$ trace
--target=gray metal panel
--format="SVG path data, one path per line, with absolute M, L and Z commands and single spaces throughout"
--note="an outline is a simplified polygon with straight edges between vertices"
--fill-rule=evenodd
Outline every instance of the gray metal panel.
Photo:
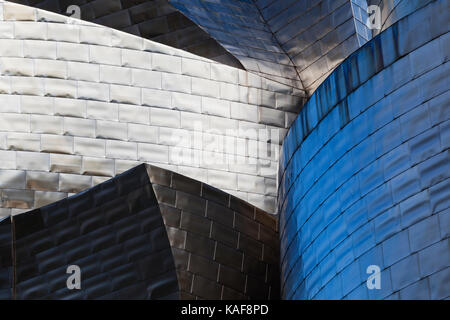
M 234 68 L 173 48 L 108 28 L 29 7 L 5 2 L 2 16 L 4 29 L 0 35 L 0 177 L 0 187 L 8 190 L 3 193 L 2 208 L 30 209 L 64 193 L 77 193 L 142 162 L 161 165 L 219 187 L 270 212 L 274 212 L 276 200 L 274 188 L 280 141 L 303 100 L 301 91 L 246 71 Z M 32 196 L 37 191 L 58 193 L 53 195 L 40 193 L 38 198 Z M 22 195 L 18 191 L 25 187 L 29 190 Z M 47 181 L 49 190 L 43 190 Z
M 381 13 L 381 20 L 382 26 L 380 30 L 373 30 L 373 34 L 375 35 L 385 30 L 398 21 L 404 17 L 425 6 L 434 0 L 402 0 L 398 1 L 392 0 L 367 0 L 367 5 L 376 5 L 380 7 Z
M 14 299 L 177 299 L 179 294 L 174 261 L 158 204 L 146 172 L 145 166 L 141 165 L 84 192 L 33 211 L 21 214 L 13 217 L 14 229 L 15 272 Z M 71 265 L 79 266 L 81 270 L 81 290 L 69 290 L 66 286 L 68 275 L 65 270 Z M 3 257 L 2 253 L 2 266 L 6 266 Z
M 182 299 L 248 299 L 279 299 L 278 265 L 279 261 L 279 244 L 276 218 L 235 197 L 208 185 L 167 170 L 148 165 L 147 170 L 161 208 L 175 260 Z
M 176 48 L 182 49 L 192 53 L 238 68 L 243 68 L 240 62 L 207 33 L 168 3 L 168 0 L 117 0 L 113 1 L 95 0 L 84 1 L 44 0 L 33 1 L 29 0 L 15 0 L 11 1 L 65 15 L 69 6 L 76 5 L 81 9 L 81 19 L 133 34 L 148 39 Z
M 12 234 L 11 219 L 8 217 L 0 217 L 0 300 L 4 300 L 11 299 L 12 296 L 13 280 L 12 249 Z
M 281 250 L 282 296 L 288 299 L 449 299 L 449 227 L 447 218 L 449 210 L 449 155 L 446 129 L 450 120 L 449 111 L 448 56 L 442 45 L 448 37 L 448 28 L 441 14 L 448 2 L 438 0 L 431 3 L 395 24 L 369 42 L 338 67 L 318 89 L 295 120 L 284 141 L 280 167 L 279 197 Z M 371 289 L 366 284 L 369 275 L 366 269 L 372 265 L 380 266 L 381 289 Z M 434 59 L 418 58 L 432 55 Z
M 255 72 L 275 81 L 283 83 L 299 89 L 303 89 L 300 79 L 295 67 L 290 58 L 283 50 L 255 4 L 250 1 L 237 1 L 231 0 L 216 2 L 212 2 L 200 0 L 193 1 L 177 0 L 170 0 L 169 2 L 198 25 L 204 29 L 242 63 L 245 69 Z

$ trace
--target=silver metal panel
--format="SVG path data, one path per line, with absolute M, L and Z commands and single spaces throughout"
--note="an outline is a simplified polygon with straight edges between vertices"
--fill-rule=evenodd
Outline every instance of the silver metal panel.
M 58 173 L 41 172 L 27 171 L 26 176 L 26 186 L 28 189 L 44 191 L 58 191 L 59 175 Z
M 59 179 L 59 186 L 58 191 L 63 192 L 74 193 L 78 193 L 92 187 L 92 177 L 90 176 L 85 176 L 70 174 L 65 174 L 61 173 Z
M 433 1 L 391 27 L 368 43 L 340 65 L 314 94 L 301 111 L 284 140 L 279 173 L 279 196 L 282 282 L 282 295 L 289 299 L 406 299 L 412 297 L 424 299 L 444 299 L 448 296 L 448 269 L 449 261 L 447 232 L 442 232 L 436 221 L 448 210 L 448 201 L 444 200 L 445 188 L 448 195 L 448 143 L 442 143 L 441 128 L 448 123 L 448 114 L 442 112 L 439 106 L 444 100 L 448 103 L 448 83 L 443 80 L 449 69 L 447 55 L 436 44 L 440 37 L 448 34 L 448 27 L 435 22 L 446 5 L 446 1 Z M 380 266 L 381 290 L 368 290 L 366 270 L 369 265 Z M 424 285 L 424 278 L 430 283 L 435 274 L 447 279 L 430 287 Z M 433 58 L 413 66 L 411 60 L 426 53 Z
M 0 187 L 3 188 L 25 189 L 26 177 L 26 172 L 21 170 L 2 170 L 4 169 L 0 170 Z
M 114 159 L 107 159 L 87 157 L 83 157 L 82 174 L 86 175 L 105 176 L 110 177 L 114 176 Z
M 3 69 L 16 75 L 2 73 L 0 80 L 0 91 L 22 95 L 21 101 L 15 100 L 0 111 L 0 122 L 2 143 L 11 150 L 48 154 L 47 164 L 40 167 L 32 161 L 22 158 L 16 160 L 18 165 L 25 170 L 51 171 L 55 173 L 88 174 L 96 177 L 111 174 L 111 160 L 115 162 L 114 175 L 137 161 L 164 163 L 172 169 L 188 173 L 192 176 L 217 182 L 219 186 L 263 206 L 274 208 L 273 180 L 279 140 L 269 138 L 260 130 L 275 129 L 274 135 L 283 137 L 303 101 L 304 95 L 296 71 L 288 56 L 292 53 L 281 48 L 278 37 L 272 35 L 274 23 L 270 13 L 294 12 L 283 0 L 275 10 L 258 8 L 254 3 L 240 4 L 249 10 L 240 12 L 237 6 L 219 19 L 225 19 L 223 26 L 227 30 L 214 33 L 222 41 L 234 41 L 228 35 L 239 33 L 239 29 L 228 29 L 237 24 L 244 32 L 238 36 L 242 41 L 235 48 L 247 48 L 245 52 L 238 52 L 258 74 L 223 65 L 186 52 L 100 26 L 69 20 L 64 17 L 36 10 L 34 21 L 36 30 L 27 30 L 26 23 L 21 21 L 20 14 L 22 7 L 18 7 L 18 20 L 13 22 L 13 5 L 9 6 L 8 20 L 3 23 L 5 30 L 0 36 L 0 56 L 5 61 Z M 308 26 L 316 24 L 313 31 L 331 41 L 341 41 L 336 32 L 320 33 L 330 22 L 343 23 L 348 14 L 342 6 L 343 16 L 337 14 L 339 5 L 328 1 L 321 12 L 322 24 L 311 15 L 295 20 Z M 323 41 L 311 53 L 318 54 L 333 53 L 330 58 L 319 57 L 320 62 L 329 67 L 340 60 L 338 47 L 323 47 Z M 93 165 L 92 171 L 83 169 L 83 157 L 104 159 L 105 167 Z M 247 174 L 249 181 L 241 183 L 245 191 L 238 191 L 238 174 Z M 10 24 L 17 27 L 19 39 L 12 39 Z M 315 66 L 311 66 L 305 73 L 313 82 Z M 262 177 L 269 179 L 263 191 L 259 186 Z M 211 156 L 212 163 L 201 162 L 196 155 L 203 159 Z M 294 22 L 289 32 L 301 32 Z M 259 76 L 260 72 L 266 73 L 273 81 Z M 352 33 L 345 22 L 345 36 Z M 244 185 L 256 185 L 258 190 L 251 190 Z M 217 9 L 209 3 L 209 13 Z M 204 142 L 217 143 L 218 149 Z M 228 8 L 228 0 L 219 5 Z M 268 140 L 273 143 L 266 153 Z M 7 161 L 7 166 L 12 168 L 12 161 Z M 315 62 L 305 58 L 302 62 Z M 213 137 L 217 140 L 209 140 L 204 138 Z M 290 85 L 282 84 L 286 79 Z M 56 153 L 67 153 L 66 157 Z

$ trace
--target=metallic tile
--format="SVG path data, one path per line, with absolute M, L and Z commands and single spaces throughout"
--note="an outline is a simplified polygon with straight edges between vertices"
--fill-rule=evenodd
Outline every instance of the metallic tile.
M 27 213 L 14 216 L 15 234 L 15 271 L 16 279 L 14 287 L 15 299 L 92 299 L 96 298 L 105 299 L 171 299 L 178 298 L 178 287 L 174 262 L 155 198 L 148 179 L 142 180 L 146 175 L 145 167 L 141 166 L 85 193 Z M 75 294 L 66 288 L 66 264 L 78 264 L 83 272 L 82 289 Z M 69 214 L 69 210 L 75 210 L 75 216 Z M 148 247 L 148 241 L 151 237 L 152 245 Z M 90 201 L 91 197 L 99 200 L 95 202 Z M 105 277 L 105 272 L 112 277 Z M 5 293 L 2 286 L 2 296 Z

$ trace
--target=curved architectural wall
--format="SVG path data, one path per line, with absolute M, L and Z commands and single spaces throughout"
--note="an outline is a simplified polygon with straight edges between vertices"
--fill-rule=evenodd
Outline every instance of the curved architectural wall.
M 282 298 L 293 299 L 444 299 L 450 296 L 449 214 L 450 162 L 449 80 L 450 76 L 448 24 L 446 20 L 447 1 L 431 1 L 431 3 L 395 24 L 361 48 L 336 69 L 314 94 L 293 124 L 285 139 L 281 156 L 279 198 L 281 253 Z M 365 282 L 369 276 L 366 272 L 369 265 L 377 265 L 381 271 L 381 288 L 369 290 Z
M 203 183 L 169 171 L 148 165 L 147 170 L 155 192 L 166 228 L 175 261 L 180 289 L 182 299 L 215 299 L 230 300 L 253 299 L 279 299 L 279 242 L 276 218 L 237 198 Z
M 274 212 L 276 195 L 276 174 L 280 140 L 295 117 L 298 102 L 301 98 L 293 88 L 260 77 L 245 71 L 222 65 L 195 55 L 111 29 L 37 9 L 7 2 L 0 2 L 0 190 L 1 196 L 0 215 L 9 215 L 42 206 L 88 188 L 143 162 L 157 164 L 225 190 L 269 212 Z
M 74 5 L 79 7 L 81 19 L 116 29 L 177 48 L 235 67 L 242 68 L 240 62 L 223 48 L 218 42 L 176 9 L 165 0 L 40 0 L 13 0 L 12 2 L 35 7 L 61 14 L 73 14 L 70 10 Z
M 303 86 L 309 97 L 314 91 L 321 84 L 337 65 L 341 63 L 345 58 L 359 48 L 358 30 L 352 8 L 352 2 L 348 0 L 317 0 L 313 1 L 303 0 L 256 0 L 255 2 L 282 50 L 287 53 L 296 69 Z
M 214 2 L 202 0 L 170 0 L 169 2 L 198 25 L 204 29 L 226 49 L 241 62 L 245 69 L 253 71 L 272 79 L 299 89 L 304 89 L 295 67 L 287 53 L 281 48 L 277 40 L 261 14 L 256 4 L 252 1 L 227 0 Z
M 0 222 L 0 299 L 220 299 L 227 300 L 279 298 L 279 244 L 276 218 L 218 189 L 178 174 L 154 166 L 141 165 L 79 194 L 32 211 L 7 218 Z M 70 290 L 66 282 L 71 275 L 67 270 L 69 266 L 78 266 L 80 286 L 77 290 Z
M 237 0 L 224 0 L 216 2 L 205 0 L 169 0 L 172 4 L 197 24 L 201 26 L 226 49 L 238 59 L 247 70 L 251 70 L 271 79 L 290 85 L 305 91 L 305 95 L 309 96 L 330 73 L 333 69 L 360 46 L 361 39 L 350 0 L 320 0 L 316 1 L 296 0 L 243 1 Z
M 402 18 L 408 15 L 431 2 L 433 0 L 398 0 L 400 1 L 392 0 L 366 0 L 368 5 L 375 5 L 379 6 L 381 15 L 381 30 L 373 29 L 374 36 L 375 35 L 388 28 L 396 22 Z M 448 10 L 448 4 L 447 7 Z
M 0 225 L 1 236 L 5 244 L 9 243 L 12 254 L 10 268 L 13 272 L 0 268 L 0 277 L 4 279 L 9 276 L 12 284 L 9 290 L 12 294 L 11 298 L 19 300 L 46 299 L 178 299 L 180 295 L 173 255 L 156 197 L 145 168 L 143 164 L 82 193 L 32 211 L 11 217 L 9 230 Z M 70 289 L 71 276 L 75 274 L 69 266 L 78 268 L 79 289 Z

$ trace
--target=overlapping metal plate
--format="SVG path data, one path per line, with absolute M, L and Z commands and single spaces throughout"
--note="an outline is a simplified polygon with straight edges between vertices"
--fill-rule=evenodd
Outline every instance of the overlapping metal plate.
M 1 246 L 0 275 L 0 299 L 176 299 L 180 297 L 184 299 L 266 299 L 279 297 L 278 243 L 277 222 L 275 218 L 238 199 L 207 185 L 172 172 L 152 166 L 141 165 L 86 191 L 38 209 L 3 220 L 0 225 Z M 79 288 L 71 288 L 73 267 L 79 268 Z
M 29 0 L 14 0 L 10 1 L 62 14 L 73 15 L 79 12 L 81 19 L 133 34 L 148 39 L 173 47 L 181 49 L 238 68 L 243 68 L 240 62 L 207 33 L 168 3 L 168 0 L 72 0 L 39 0 L 35 1 Z
M 449 216 L 450 210 L 450 139 L 449 86 L 448 39 L 448 24 L 443 13 L 449 2 L 436 0 L 399 21 L 369 42 L 338 67 L 314 94 L 295 121 L 284 141 L 280 167 L 279 207 L 280 217 L 282 296 L 286 299 L 448 299 L 450 292 Z M 370 286 L 374 270 L 379 278 L 379 287 Z
M 12 241 L 14 274 L 13 299 L 177 299 L 179 295 L 175 266 L 165 228 L 154 193 L 144 166 L 140 166 L 82 193 L 36 210 L 12 217 L 14 231 Z M 80 289 L 72 289 L 67 285 L 73 266 L 80 269 Z M 7 268 L 8 264 L 7 257 L 2 255 L 2 289 L 6 284 L 4 278 L 11 275 Z M 2 237 L 7 237 L 6 223 L 2 228 Z M 7 241 L 5 241 L 1 251 L 8 251 Z
M 169 171 L 149 165 L 148 170 L 167 230 L 175 260 L 182 299 L 275 299 L 279 299 L 279 243 L 276 218 L 235 197 L 208 185 Z

